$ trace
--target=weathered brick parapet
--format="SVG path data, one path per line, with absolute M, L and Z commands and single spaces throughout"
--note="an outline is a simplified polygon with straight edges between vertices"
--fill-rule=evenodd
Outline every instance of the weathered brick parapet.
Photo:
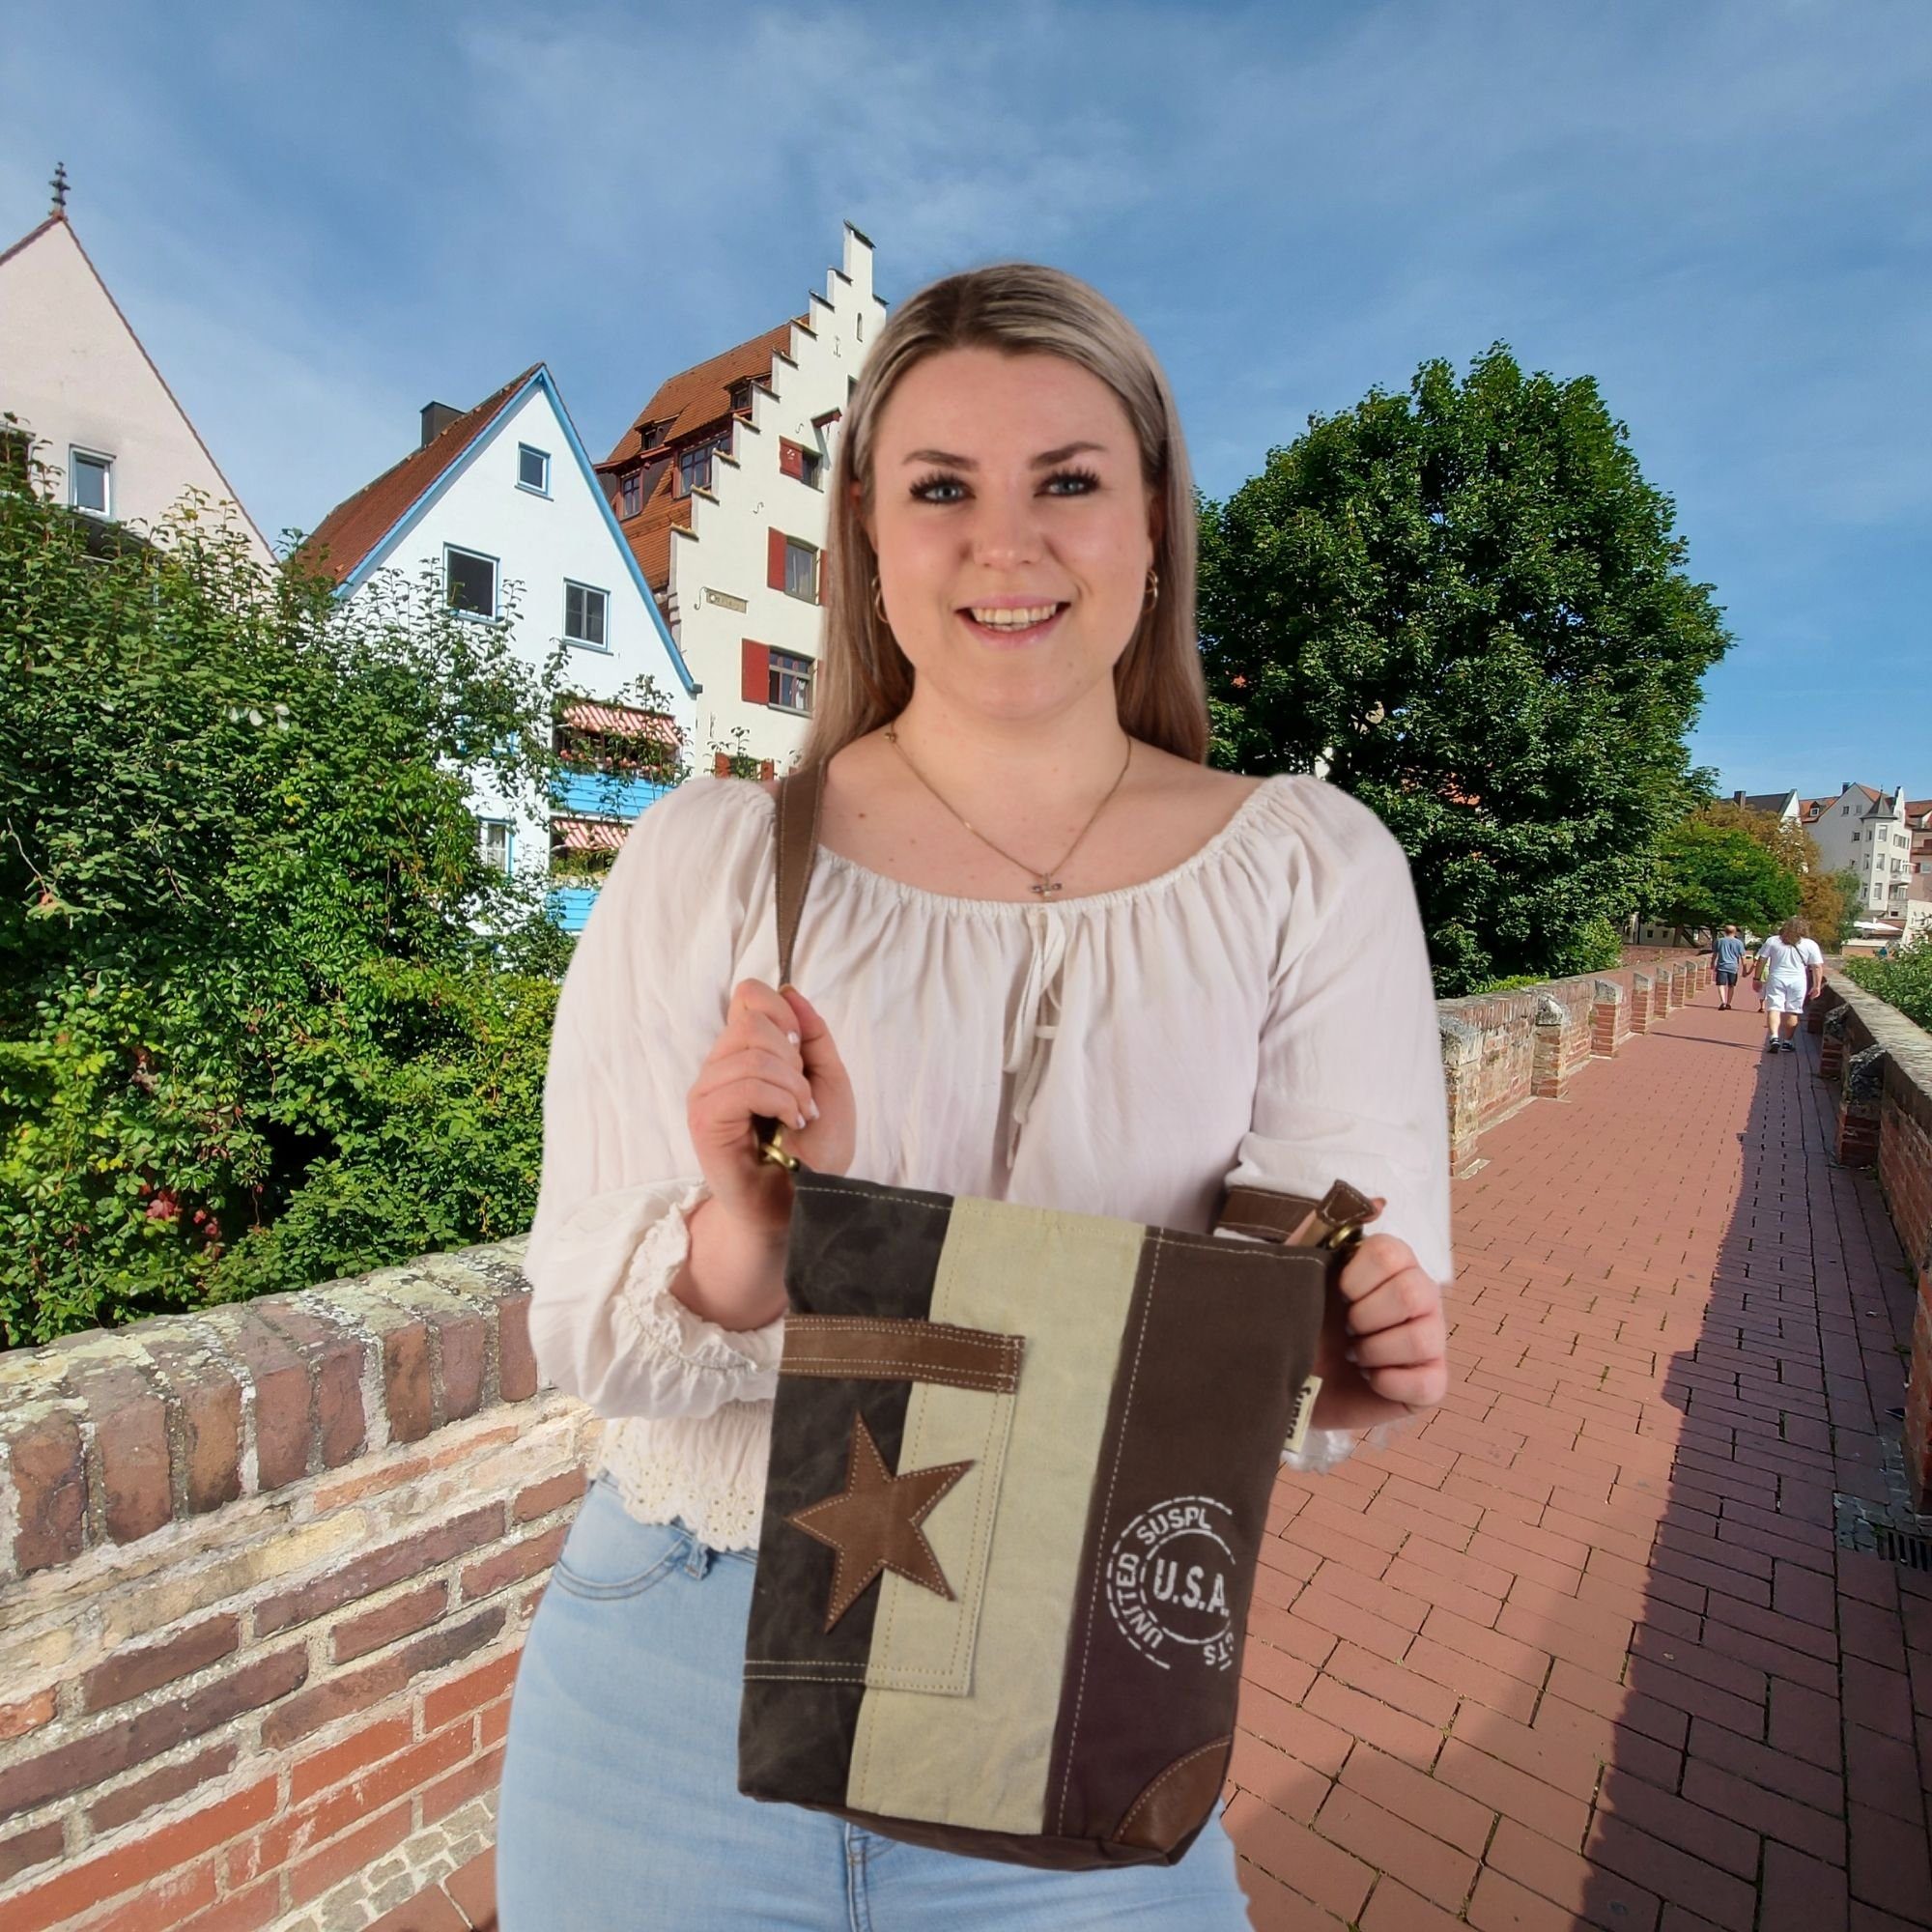
M 1625 972 L 1617 978 L 1583 976 L 1511 991 L 1439 1001 L 1438 1011 L 1455 1173 L 1468 1171 L 1480 1134 L 1534 1098 L 1561 1099 L 1577 1071 L 1594 1057 L 1611 1057 L 1633 1033 L 1643 1031 L 1652 974 L 1669 969 L 1667 960 L 1646 972 Z M 1626 996 L 1624 979 L 1635 989 Z
M 1919 1510 L 1932 1510 L 1932 1036 L 1837 973 L 1828 971 L 1824 992 L 1814 1006 L 1821 1013 L 1820 1077 L 1838 1083 L 1837 1154 L 1848 1165 L 1875 1166 L 1885 1201 L 1904 1249 L 1916 1267 L 1918 1300 L 1913 1330 L 1904 1436 L 1907 1465 Z
M 579 1405 L 537 1388 L 516 1243 L 440 1257 L 302 1293 L 84 1335 L 0 1361 L 0 1922 L 13 1932 L 111 1924 L 148 1932 L 270 1926 L 496 1783 L 515 1657 L 577 1500 L 595 1422 Z

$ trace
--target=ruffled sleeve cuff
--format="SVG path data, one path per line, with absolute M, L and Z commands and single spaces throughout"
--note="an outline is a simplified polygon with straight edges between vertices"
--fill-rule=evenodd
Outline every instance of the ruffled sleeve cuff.
M 671 1285 L 690 1255 L 690 1216 L 710 1193 L 700 1181 L 690 1186 L 644 1233 L 616 1297 L 620 1321 L 634 1326 L 637 1348 L 655 1357 L 683 1385 L 681 1406 L 703 1412 L 731 1401 L 770 1401 L 775 1395 L 783 1336 L 783 1316 L 754 1330 L 728 1330 L 698 1316 L 671 1293 Z

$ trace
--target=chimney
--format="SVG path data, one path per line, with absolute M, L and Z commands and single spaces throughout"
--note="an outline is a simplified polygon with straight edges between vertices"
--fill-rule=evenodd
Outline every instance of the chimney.
M 1733 803 L 1739 807 L 1743 807 L 1747 799 L 1747 792 L 1741 788 L 1733 792 Z
M 446 404 L 431 401 L 421 409 L 421 446 L 427 446 L 440 434 L 465 412 Z
M 1841 788 L 1841 795 L 1854 789 L 1857 781 L 1847 781 L 1842 783 Z

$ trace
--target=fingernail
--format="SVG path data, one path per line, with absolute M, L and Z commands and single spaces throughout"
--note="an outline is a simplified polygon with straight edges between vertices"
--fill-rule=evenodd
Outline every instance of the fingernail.
M 1351 1364 L 1359 1364 L 1359 1350 L 1352 1345 L 1346 1348 L 1344 1351 L 1345 1359 Z
M 794 1045 L 798 1045 L 801 1041 L 801 1037 L 799 1033 L 795 1032 L 789 1032 L 786 1036 L 788 1042 Z
M 820 1117 L 820 1110 L 815 1100 L 809 1100 L 808 1105 L 810 1116 L 813 1121 Z
M 803 1130 L 807 1128 L 808 1124 L 807 1119 L 801 1114 L 797 1119 L 796 1125 L 799 1130 Z

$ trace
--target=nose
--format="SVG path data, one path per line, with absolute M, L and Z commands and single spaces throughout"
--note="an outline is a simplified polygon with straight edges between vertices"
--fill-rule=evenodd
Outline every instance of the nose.
M 990 570 L 1011 569 L 1037 562 L 1045 551 L 1044 532 L 1037 512 L 1031 481 L 1012 487 L 985 487 L 977 498 L 969 538 L 973 561 Z

